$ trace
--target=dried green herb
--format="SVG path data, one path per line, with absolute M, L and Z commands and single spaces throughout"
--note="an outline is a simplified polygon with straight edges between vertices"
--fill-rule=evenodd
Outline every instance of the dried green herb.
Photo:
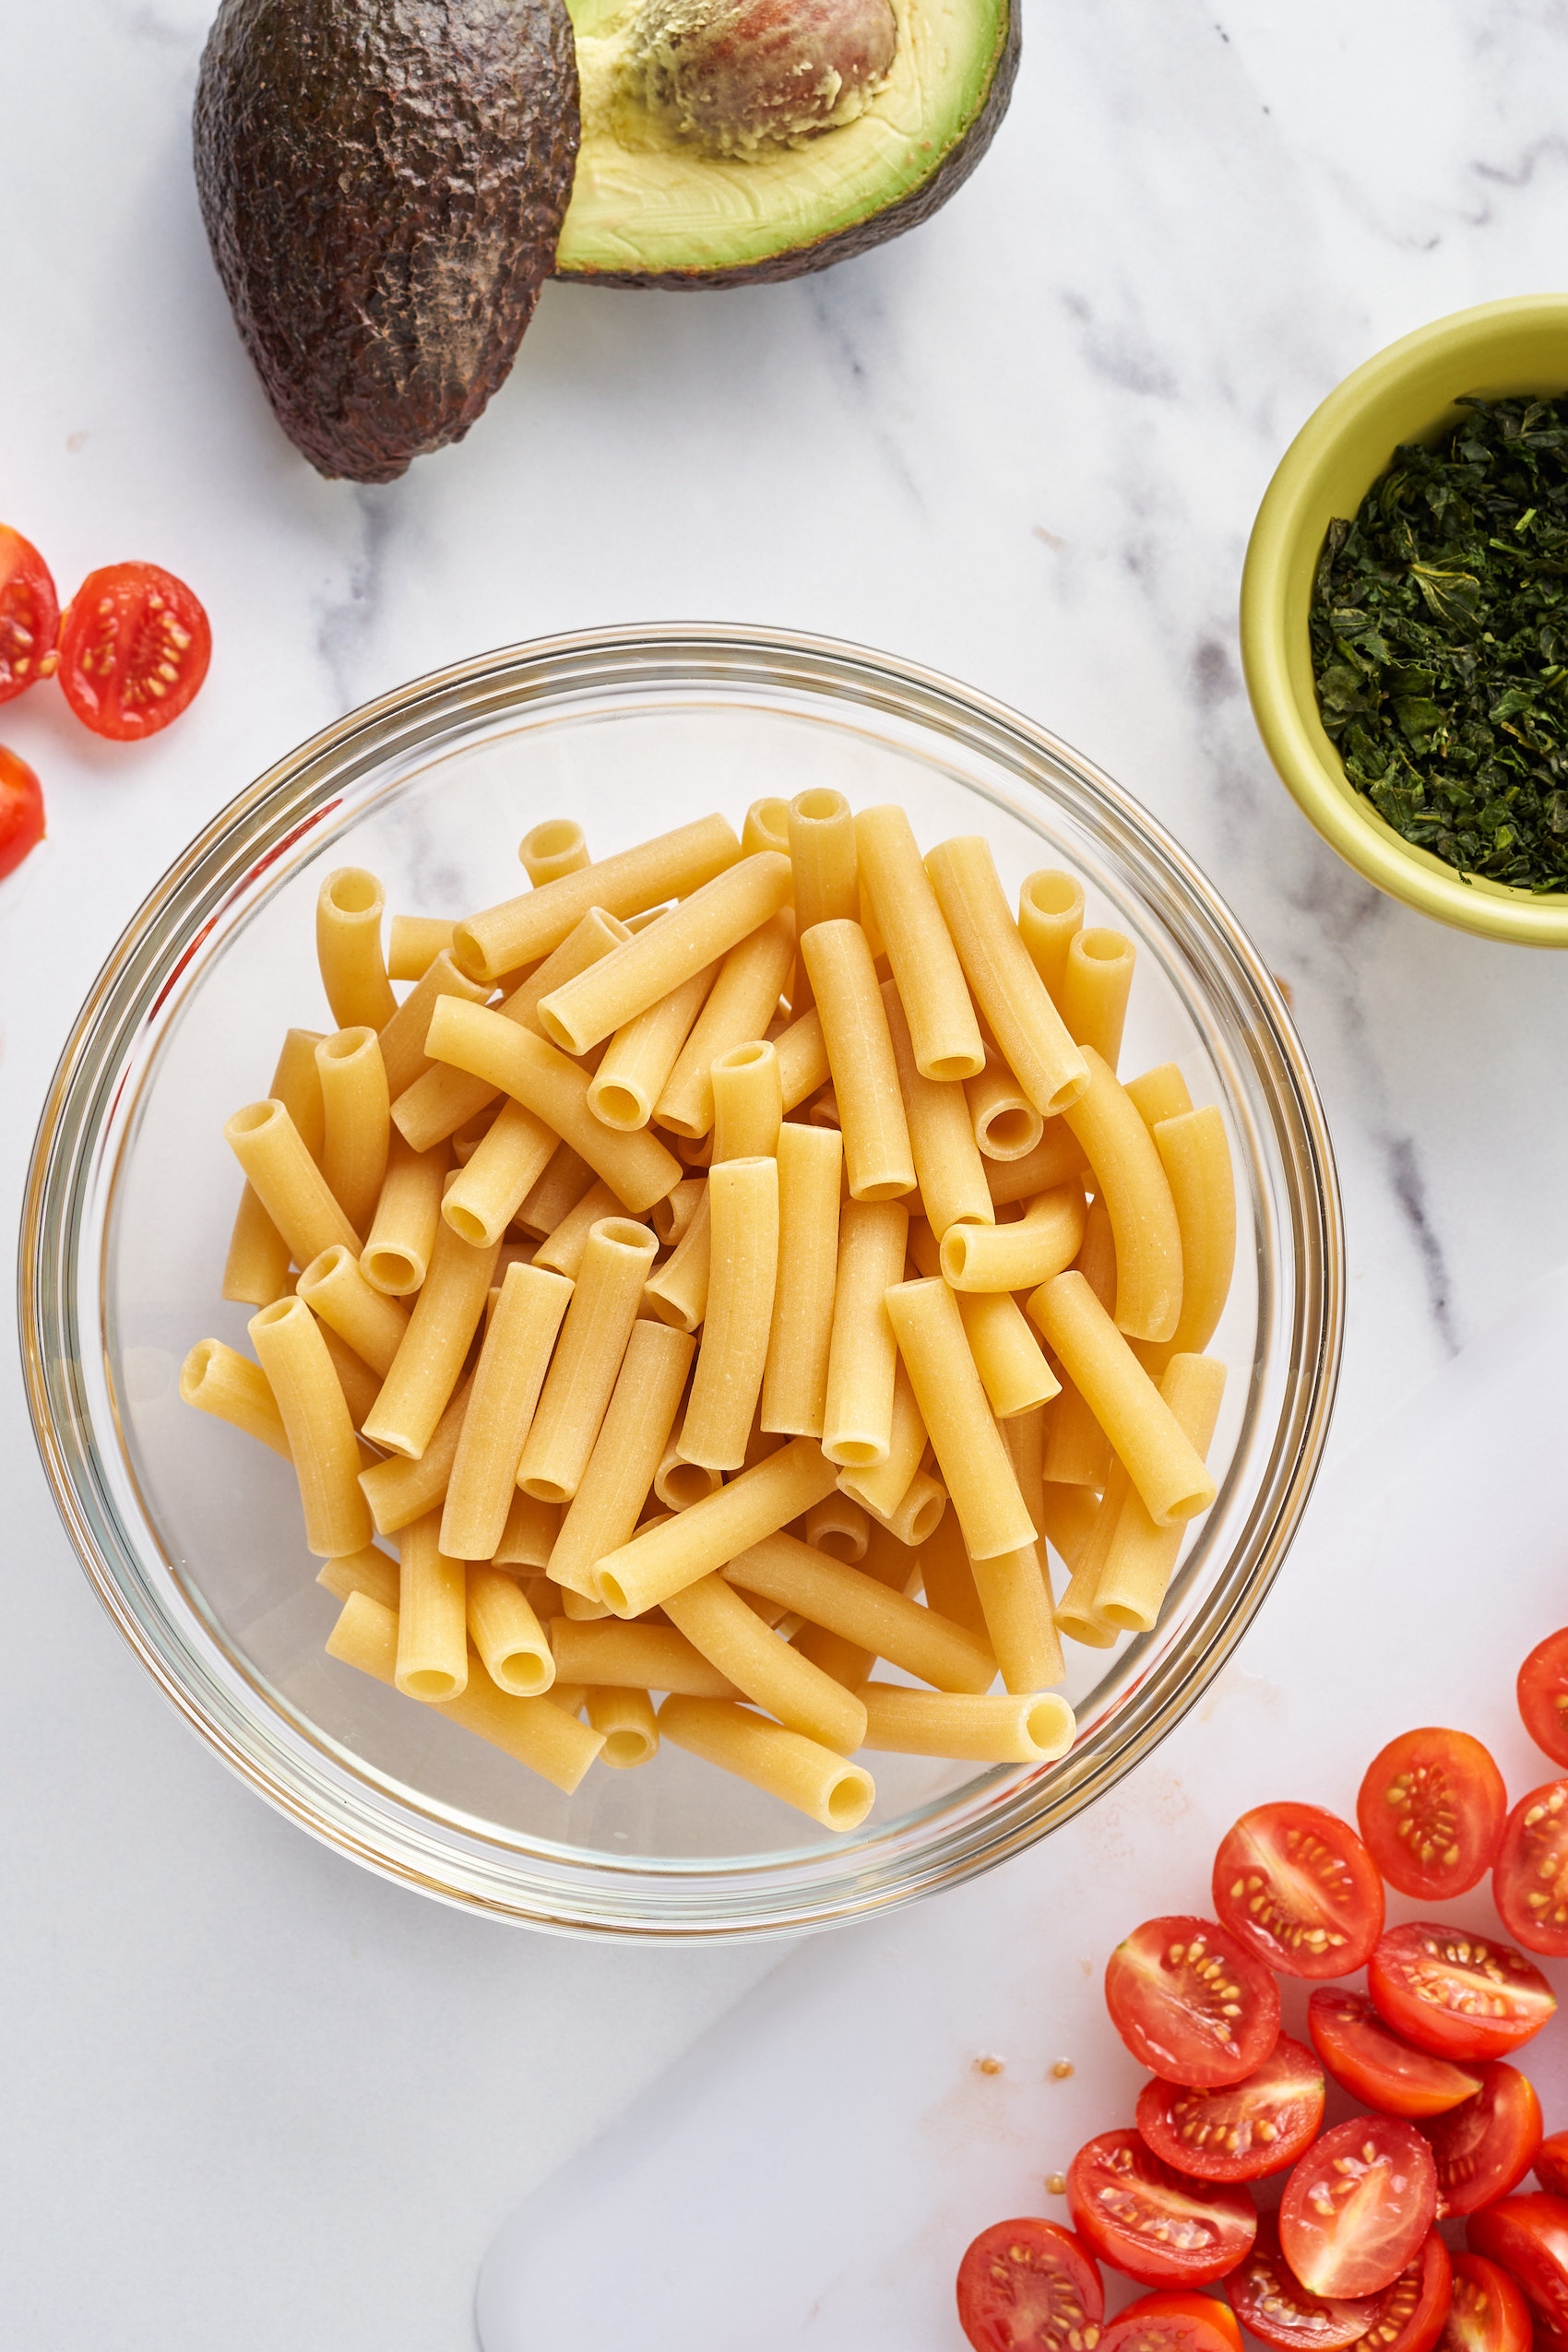
M 1352 781 L 1401 837 L 1430 850 L 1459 871 L 1540 893 L 1568 890 L 1568 396 L 1551 399 L 1461 400 L 1467 416 L 1437 447 L 1403 445 L 1352 520 L 1331 523 L 1316 577 L 1310 624 L 1320 712 Z

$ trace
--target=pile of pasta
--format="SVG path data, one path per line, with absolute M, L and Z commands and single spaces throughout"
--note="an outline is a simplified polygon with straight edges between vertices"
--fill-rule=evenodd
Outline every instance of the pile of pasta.
M 1014 918 L 983 837 L 950 838 L 922 856 L 904 811 L 816 789 L 752 805 L 741 837 L 715 814 L 593 863 L 575 822 L 539 825 L 520 845 L 531 887 L 457 924 L 394 914 L 384 951 L 382 885 L 360 868 L 330 873 L 317 901 L 317 954 L 335 1032 L 288 1031 L 268 1097 L 236 1111 L 224 1131 L 245 1178 L 221 1292 L 249 1305 L 254 1360 L 213 1338 L 192 1348 L 181 1394 L 291 1460 L 320 1583 L 343 1601 L 327 1652 L 446 1716 L 570 1793 L 591 1765 L 638 1766 L 669 1740 L 841 1832 L 861 1823 L 875 1798 L 861 1750 L 1042 1765 L 1072 1744 L 1061 1636 L 1099 1646 L 1154 1625 L 1190 1519 L 1206 1509 L 1224 1368 L 1206 1353 L 1231 1277 L 1236 1217 L 1229 1146 L 1218 1109 L 1194 1109 L 1175 1064 L 1117 1078 L 1134 950 L 1117 932 L 1085 926 L 1082 888 L 1055 870 L 1027 879 Z

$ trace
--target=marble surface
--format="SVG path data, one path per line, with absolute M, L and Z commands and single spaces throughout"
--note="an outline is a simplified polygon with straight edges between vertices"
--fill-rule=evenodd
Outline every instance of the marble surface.
M 1373 894 L 1321 846 L 1272 778 L 1241 692 L 1233 611 L 1246 530 L 1274 462 L 1315 400 L 1381 343 L 1449 308 L 1559 282 L 1568 172 L 1556 101 L 1568 64 L 1568 11 L 1556 0 L 1152 9 L 1130 0 L 1058 0 L 1031 13 L 1017 99 L 990 158 L 958 199 L 916 235 L 814 281 L 712 299 L 548 290 L 516 373 L 469 440 L 384 491 L 320 482 L 280 438 L 242 353 L 206 252 L 188 172 L 188 113 L 208 0 L 64 0 L 3 12 L 0 137 L 6 160 L 0 513 L 41 542 L 66 591 L 95 564 L 142 554 L 189 577 L 211 611 L 218 653 L 201 702 L 167 739 L 126 752 L 87 738 L 48 690 L 0 713 L 0 734 L 44 779 L 51 839 L 0 892 L 0 1221 L 14 1233 L 30 1134 L 77 1001 L 141 896 L 198 826 L 277 754 L 368 695 L 469 650 L 570 626 L 668 617 L 760 620 L 830 632 L 924 659 L 1011 700 L 1108 766 L 1204 863 L 1289 986 L 1336 1134 L 1349 1233 L 1351 1312 L 1336 1448 L 1368 1432 L 1560 1256 L 1568 1158 L 1568 966 L 1443 932 Z M 569 1946 L 501 1931 L 386 1888 L 315 1847 L 232 1782 L 133 1668 L 78 1573 L 35 1464 L 12 1348 L 0 1360 L 7 1589 L 22 1657 L 0 1726 L 9 1924 L 0 1946 L 8 2128 L 0 2138 L 0 2334 L 63 2352 L 106 2343 L 246 2352 L 279 2341 L 424 2352 L 469 2346 L 474 2271 L 497 2222 L 778 1958 L 774 1949 L 670 1955 Z M 1132 1859 L 1169 1830 L 1122 1808 Z

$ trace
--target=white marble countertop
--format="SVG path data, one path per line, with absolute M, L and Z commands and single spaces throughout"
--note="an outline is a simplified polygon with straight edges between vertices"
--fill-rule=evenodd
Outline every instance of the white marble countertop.
M 0 1223 L 12 1233 L 38 1106 L 80 994 L 138 899 L 200 823 L 286 747 L 377 690 L 471 650 L 573 626 L 679 616 L 798 624 L 919 658 L 1012 701 L 1110 768 L 1200 860 L 1289 986 L 1340 1155 L 1352 1279 L 1336 1447 L 1373 1426 L 1561 1256 L 1568 1169 L 1568 964 L 1446 932 L 1373 894 L 1321 846 L 1272 777 L 1241 691 L 1233 612 L 1245 534 L 1274 462 L 1312 406 L 1359 360 L 1418 323 L 1475 301 L 1560 283 L 1568 180 L 1556 98 L 1568 70 L 1568 18 L 1555 0 L 1152 8 L 1137 0 L 1053 0 L 1031 19 L 1016 100 L 990 158 L 956 200 L 923 231 L 818 279 L 711 299 L 548 289 L 514 376 L 469 440 L 383 491 L 321 482 L 279 436 L 238 343 L 201 234 L 188 166 L 188 115 L 208 0 L 59 0 L 6 13 L 0 89 L 7 220 L 0 249 L 0 513 L 42 544 L 65 593 L 96 564 L 145 555 L 189 578 L 211 612 L 217 655 L 201 701 L 168 737 L 127 752 L 85 736 L 50 689 L 0 711 L 0 736 L 42 775 L 51 838 L 0 894 Z M 482 2248 L 502 2216 L 778 1957 L 773 1949 L 662 1955 L 513 1935 L 392 1890 L 316 1847 L 230 1780 L 134 1669 L 82 1579 L 43 1487 L 10 1348 L 0 1360 L 10 1621 L 32 1670 L 10 1676 L 4 1718 L 6 2132 L 0 2135 L 0 2334 L 60 2352 L 158 2344 L 160 2352 L 304 2345 L 436 2352 L 469 2345 L 469 2293 Z

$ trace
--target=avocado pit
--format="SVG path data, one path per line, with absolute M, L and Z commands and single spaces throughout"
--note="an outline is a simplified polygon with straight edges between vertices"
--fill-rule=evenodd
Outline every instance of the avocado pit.
M 803 142 L 854 120 L 885 82 L 894 64 L 899 32 L 890 0 L 643 0 L 628 29 L 624 71 L 626 93 L 671 135 L 718 155 L 743 158 Z

